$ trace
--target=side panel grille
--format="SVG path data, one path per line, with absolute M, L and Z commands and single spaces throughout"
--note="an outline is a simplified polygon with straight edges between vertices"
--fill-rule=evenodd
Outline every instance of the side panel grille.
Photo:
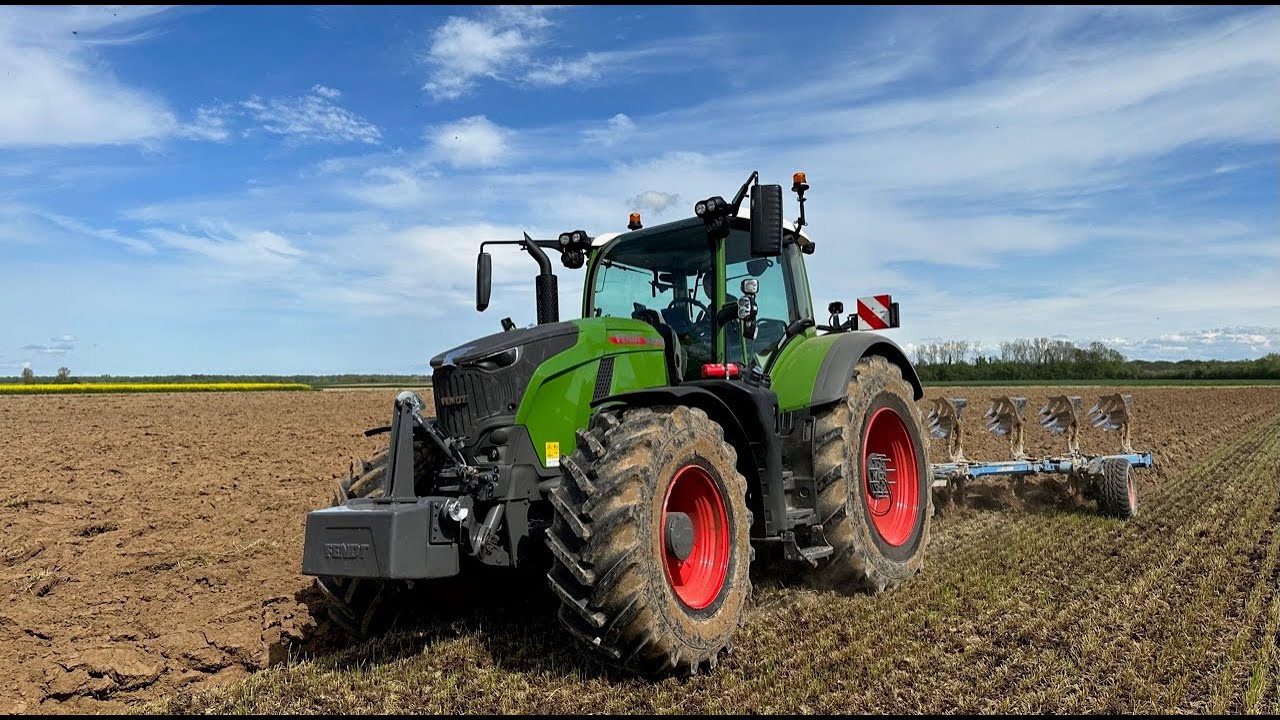
M 611 389 L 613 376 L 615 356 L 608 356 L 600 361 L 599 368 L 597 373 L 594 391 L 592 400 L 596 401 L 608 396 Z

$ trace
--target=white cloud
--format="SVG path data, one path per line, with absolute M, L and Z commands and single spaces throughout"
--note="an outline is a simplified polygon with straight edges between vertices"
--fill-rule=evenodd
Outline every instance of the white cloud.
M 599 79 L 602 72 L 602 56 L 595 53 L 588 53 L 580 57 L 567 60 L 557 59 L 548 64 L 533 67 L 525 73 L 524 80 L 534 85 L 553 87 Z
M 57 146 L 143 143 L 168 136 L 176 131 L 180 124 L 162 99 L 119 82 L 93 50 L 95 45 L 128 43 L 144 37 L 120 35 L 162 11 L 148 8 L 121 8 L 105 13 L 103 8 L 66 8 L 0 7 L 0 76 L 5 78 L 0 106 L 0 146 Z
M 675 205 L 679 200 L 679 195 L 652 190 L 648 190 L 641 193 L 629 200 L 629 204 L 638 210 L 646 211 L 658 214 Z
M 1110 338 L 1102 341 L 1132 359 L 1171 360 L 1220 358 L 1253 359 L 1267 354 L 1280 352 L 1280 327 L 1256 326 L 1238 326 L 1171 333 L 1148 338 L 1130 340 L 1122 337 Z
M 488 167 L 500 164 L 507 158 L 510 131 L 491 122 L 484 115 L 465 118 L 437 128 L 430 132 L 431 143 L 437 156 L 454 167 L 464 168 L 477 167 Z
M 613 147 L 633 134 L 636 128 L 636 124 L 630 117 L 623 113 L 617 113 L 607 121 L 603 127 L 589 128 L 583 131 L 583 136 L 587 141 L 600 144 L 606 147 Z
M 527 8 L 520 12 L 506 10 L 490 13 L 479 20 L 457 16 L 449 17 L 433 34 L 427 57 L 430 77 L 423 88 L 439 101 L 456 99 L 470 92 L 477 77 L 503 78 L 512 66 L 525 63 L 529 51 L 537 45 L 536 31 L 548 25 L 544 9 Z
M 361 182 L 353 183 L 349 192 L 355 198 L 380 207 L 395 209 L 407 209 L 424 206 L 429 199 L 430 183 L 409 169 L 397 167 L 374 167 L 365 172 Z
M 423 87 L 435 100 L 454 100 L 469 94 L 480 79 L 537 87 L 555 87 L 626 78 L 635 75 L 687 70 L 689 58 L 710 56 L 726 42 L 726 38 L 707 33 L 698 36 L 660 40 L 638 50 L 591 51 L 570 57 L 557 57 L 547 52 L 552 39 L 550 13 L 558 8 L 551 6 L 487 8 L 474 17 L 450 16 L 433 33 L 425 59 L 429 76 Z
M 339 91 L 316 84 L 308 95 L 297 97 L 281 97 L 266 99 L 254 96 L 240 103 L 240 107 L 267 132 L 284 136 L 295 141 L 380 143 L 381 133 L 377 127 L 358 115 L 333 103 L 340 95 Z

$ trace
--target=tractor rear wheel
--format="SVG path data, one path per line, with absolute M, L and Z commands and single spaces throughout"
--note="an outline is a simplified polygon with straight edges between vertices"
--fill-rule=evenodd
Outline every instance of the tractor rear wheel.
M 349 634 L 358 640 L 383 633 L 396 623 L 401 604 L 398 597 L 408 588 L 403 581 L 327 576 L 321 576 L 316 579 L 317 586 L 329 599 L 328 613 L 331 620 Z M 347 479 L 336 483 L 332 505 L 344 505 L 348 500 L 362 497 L 380 497 L 383 493 L 383 485 L 389 454 L 384 450 L 367 461 L 360 461 L 352 466 Z M 415 465 L 426 461 L 426 450 L 419 441 L 414 443 Z
M 737 453 L 723 438 L 723 429 L 699 409 L 680 406 L 600 411 L 585 431 L 578 431 L 576 452 L 562 460 L 563 484 L 550 494 L 556 517 L 546 539 L 553 558 L 548 582 L 562 603 L 558 615 L 565 628 L 614 664 L 646 674 L 688 674 L 716 664 L 742 623 L 751 598 L 749 533 L 753 518 L 746 504 L 747 481 L 737 469 Z
M 1124 519 L 1128 519 L 1136 516 L 1138 508 L 1137 491 L 1130 463 L 1123 458 L 1109 458 L 1103 461 L 1101 474 L 1097 479 L 1097 500 L 1103 513 L 1109 516 Z
M 933 513 L 927 442 L 914 400 L 913 388 L 904 380 L 899 368 L 884 358 L 875 356 L 859 361 L 844 398 L 816 416 L 814 476 L 817 487 L 817 510 L 826 540 L 833 550 L 830 558 L 811 572 L 817 586 L 839 590 L 861 589 L 876 592 L 892 589 L 921 569 Z

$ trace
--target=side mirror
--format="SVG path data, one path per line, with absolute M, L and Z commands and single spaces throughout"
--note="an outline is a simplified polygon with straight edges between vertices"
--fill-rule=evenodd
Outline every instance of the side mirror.
M 768 269 L 773 266 L 775 261 L 769 258 L 757 258 L 746 261 L 746 268 L 749 275 L 756 278 L 763 276 Z
M 757 185 L 751 187 L 751 256 L 756 257 L 775 257 L 781 255 L 783 226 L 782 203 L 782 189 L 780 185 Z
M 478 254 L 477 267 L 476 294 L 476 310 L 482 312 L 488 307 L 491 293 L 491 254 L 484 252 Z

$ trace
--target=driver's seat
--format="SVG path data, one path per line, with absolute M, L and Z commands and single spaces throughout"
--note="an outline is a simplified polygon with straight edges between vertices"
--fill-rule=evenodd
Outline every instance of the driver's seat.
M 664 343 L 664 353 L 671 385 L 679 384 L 683 380 L 686 362 L 684 350 L 678 336 L 670 325 L 664 322 L 661 316 L 658 312 L 636 303 L 631 317 L 650 323 L 662 336 Z

